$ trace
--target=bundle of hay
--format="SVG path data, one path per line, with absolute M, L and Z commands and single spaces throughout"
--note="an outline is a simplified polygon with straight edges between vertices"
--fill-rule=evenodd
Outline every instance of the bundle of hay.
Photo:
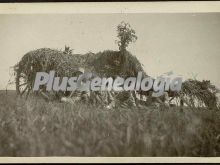
M 39 49 L 32 51 L 31 51 L 24 55 L 21 60 L 16 66 L 16 71 L 18 72 L 22 72 L 29 76 L 30 73 L 40 72 L 41 71 L 48 72 L 51 70 L 56 70 L 58 75 L 61 76 L 70 76 L 72 72 L 74 72 L 80 64 L 80 60 L 82 64 L 83 62 L 83 58 L 79 55 L 75 55 L 75 56 L 64 54 L 64 52 L 62 51 L 46 48 L 41 48 L 43 49 Z
M 182 89 L 181 91 L 183 95 L 184 95 L 189 99 L 191 106 L 195 107 L 197 103 L 197 105 L 201 106 L 203 105 L 210 108 L 216 108 L 218 103 L 218 100 L 217 93 L 219 93 L 219 91 L 214 85 L 210 83 L 210 81 L 205 80 L 201 81 L 190 79 L 189 79 L 182 83 Z
M 84 58 L 80 55 L 72 55 L 66 54 L 62 51 L 46 48 L 42 48 L 40 49 L 34 50 L 29 52 L 25 54 L 19 62 L 14 67 L 14 68 L 16 75 L 16 88 L 17 94 L 22 95 L 25 93 L 28 95 L 32 88 L 34 84 L 35 77 L 37 72 L 48 72 L 52 70 L 56 70 L 56 76 L 62 77 L 67 76 L 65 77 L 70 77 L 74 76 L 75 72 L 78 70 L 79 66 L 82 66 L 84 62 Z
M 142 71 L 145 76 L 146 74 L 142 66 L 142 65 L 137 58 L 130 53 L 131 52 L 125 51 L 126 52 L 117 51 L 105 50 L 107 51 L 100 52 L 96 54 L 95 54 L 94 58 L 89 58 L 91 59 L 87 62 L 90 66 L 94 66 L 94 70 L 97 74 L 101 76 L 112 77 L 120 76 L 122 77 L 137 76 L 138 72 Z
M 113 79 L 117 77 L 118 76 L 125 78 L 130 77 L 136 77 L 138 74 L 138 72 L 142 72 L 142 78 L 146 77 L 147 76 L 141 64 L 138 59 L 129 52 L 127 51 L 119 51 L 105 50 L 107 51 L 100 52 L 89 58 L 91 59 L 87 61 L 89 66 L 93 66 L 93 68 L 92 72 L 99 76 L 100 77 L 112 77 Z M 131 92 L 122 91 L 118 92 L 114 93 L 116 94 L 115 98 L 117 102 L 121 102 L 121 103 L 131 98 Z M 137 99 L 136 95 L 132 92 L 135 100 Z

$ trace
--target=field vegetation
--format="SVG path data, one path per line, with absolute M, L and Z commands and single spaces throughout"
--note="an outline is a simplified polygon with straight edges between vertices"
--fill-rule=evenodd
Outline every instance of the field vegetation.
M 47 102 L 42 99 L 35 96 L 30 96 L 27 100 L 17 97 L 14 91 L 8 91 L 7 95 L 5 91 L 1 91 L 0 96 L 0 156 L 123 156 L 216 156 L 220 156 L 220 111 L 213 109 L 190 109 L 185 107 L 182 112 L 178 107 L 162 108 L 158 109 L 151 107 L 145 107 L 141 109 L 113 109 L 111 110 L 80 104 L 73 105 L 65 103 L 55 102 Z

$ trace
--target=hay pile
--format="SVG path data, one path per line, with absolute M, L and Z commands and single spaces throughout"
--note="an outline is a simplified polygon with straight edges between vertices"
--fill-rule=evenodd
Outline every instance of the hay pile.
M 35 76 L 36 76 L 36 72 L 48 72 L 52 70 L 56 70 L 56 76 L 63 77 L 65 76 L 70 77 L 74 76 L 74 74 L 77 70 L 80 65 L 83 61 L 84 59 L 80 56 L 82 55 L 74 55 L 76 56 L 66 54 L 62 51 L 46 48 L 43 48 L 35 50 L 29 52 L 25 54 L 19 62 L 14 67 L 14 68 L 16 75 L 16 90 L 19 95 L 22 95 L 27 92 L 28 93 L 30 92 L 34 84 Z
M 55 70 L 57 71 L 57 75 L 62 76 L 70 76 L 77 68 L 80 64 L 79 63 L 80 59 L 83 63 L 83 57 L 82 59 L 80 55 L 73 56 L 64 54 L 62 51 L 50 49 L 48 48 L 41 48 L 43 49 L 39 49 L 32 51 L 31 51 L 24 55 L 21 60 L 16 66 L 16 70 L 17 72 L 21 72 L 25 74 L 29 77 L 30 75 L 31 74 L 42 71 L 47 72 L 51 70 Z
M 184 81 L 182 85 L 182 88 L 181 93 L 188 97 L 190 101 L 191 106 L 195 107 L 197 103 L 200 106 L 204 105 L 207 107 L 211 108 L 215 108 L 217 107 L 218 101 L 217 93 L 219 93 L 219 90 L 212 84 L 207 80 L 200 81 L 191 79 L 187 79 L 189 80 Z
M 24 55 L 17 65 L 14 68 L 16 75 L 16 87 L 18 92 L 21 85 L 25 84 L 28 90 L 32 89 L 36 74 L 36 72 L 45 72 L 49 73 L 49 71 L 53 70 L 57 71 L 55 76 L 62 77 L 73 77 L 78 70 L 79 67 L 84 68 L 85 72 L 90 72 L 101 77 L 111 77 L 115 78 L 117 76 L 125 77 L 130 76 L 136 76 L 139 70 L 145 73 L 140 63 L 137 58 L 130 53 L 126 51 L 122 53 L 123 52 L 117 51 L 111 51 L 109 50 L 97 53 L 98 54 L 90 53 L 92 52 L 83 55 L 79 54 L 74 54 L 68 53 L 68 54 L 63 51 L 47 48 L 43 48 L 31 51 Z M 24 92 L 27 90 L 25 88 Z
M 95 54 L 90 52 L 84 55 L 78 54 L 65 53 L 65 51 L 63 51 L 47 48 L 42 48 L 35 50 L 31 51 L 24 55 L 17 65 L 15 65 L 14 69 L 16 73 L 16 89 L 19 94 L 23 94 L 25 92 L 30 92 L 33 86 L 36 74 L 36 72 L 48 72 L 52 70 L 56 70 L 56 76 L 61 77 L 73 77 L 78 70 L 79 67 L 84 68 L 85 72 L 90 72 L 98 76 L 103 77 L 113 77 L 120 76 L 125 78 L 133 76 L 136 77 L 139 71 L 143 72 L 143 77 L 147 76 L 141 64 L 136 57 L 127 51 L 116 51 L 108 50 L 101 52 Z M 195 106 L 196 102 L 209 108 L 217 107 L 218 102 L 217 93 L 219 93 L 218 89 L 208 81 L 203 80 L 203 81 L 188 79 L 182 85 L 181 95 L 182 94 L 189 99 L 191 106 Z M 21 92 L 20 87 L 24 85 L 24 87 Z
M 88 61 L 88 64 L 91 68 L 93 65 L 93 71 L 99 75 L 99 76 L 112 77 L 120 76 L 122 77 L 137 76 L 137 75 L 139 71 L 143 72 L 144 75 L 147 75 L 146 74 L 141 64 L 137 58 L 127 51 L 125 52 L 107 50 L 106 51 L 100 52 L 94 55 L 92 59 L 91 57 Z

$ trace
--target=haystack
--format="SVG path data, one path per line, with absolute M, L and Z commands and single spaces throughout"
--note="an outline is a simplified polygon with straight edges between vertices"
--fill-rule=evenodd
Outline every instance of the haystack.
M 184 81 L 182 85 L 182 88 L 181 93 L 188 98 L 190 106 L 195 107 L 197 103 L 197 106 L 204 106 L 210 108 L 217 108 L 218 100 L 217 93 L 219 93 L 219 89 L 216 88 L 210 81 L 206 80 L 201 81 L 197 80 L 189 79 L 185 81 Z
M 18 94 L 22 94 L 31 91 L 35 78 L 37 72 L 48 72 L 52 70 L 56 70 L 56 76 L 61 77 L 73 77 L 77 71 L 79 67 L 84 68 L 85 72 L 90 72 L 101 77 L 111 77 L 115 78 L 117 76 L 125 77 L 130 76 L 136 76 L 139 71 L 141 71 L 145 74 L 141 64 L 135 56 L 130 53 L 126 51 L 125 52 L 115 51 L 108 50 L 101 52 L 95 54 L 91 52 L 83 55 L 79 54 L 67 54 L 62 51 L 57 50 L 48 48 L 42 48 L 35 50 L 31 51 L 24 55 L 18 64 L 14 67 L 16 74 L 16 87 Z
M 138 72 L 142 71 L 145 76 L 146 74 L 142 66 L 142 65 L 137 58 L 127 51 L 122 53 L 123 52 L 119 51 L 105 50 L 107 51 L 100 52 L 96 54 L 94 54 L 93 58 L 90 58 L 87 63 L 90 67 L 93 67 L 93 71 L 99 75 L 99 76 L 112 77 L 120 76 L 123 77 L 133 76 L 137 76 Z

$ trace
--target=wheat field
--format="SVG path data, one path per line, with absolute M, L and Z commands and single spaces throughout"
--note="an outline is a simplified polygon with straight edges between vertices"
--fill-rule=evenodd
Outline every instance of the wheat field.
M 1 91 L 0 94 L 0 156 L 95 156 L 132 156 L 136 157 L 149 156 L 220 156 L 220 111 L 216 110 L 202 109 L 194 109 L 184 108 L 182 112 L 178 107 L 162 109 L 157 109 L 150 107 L 146 107 L 142 109 L 117 109 L 111 110 L 80 104 L 73 105 L 57 102 L 47 102 L 39 98 L 32 96 L 26 100 L 16 96 L 15 91 L 8 91 L 8 93 Z

